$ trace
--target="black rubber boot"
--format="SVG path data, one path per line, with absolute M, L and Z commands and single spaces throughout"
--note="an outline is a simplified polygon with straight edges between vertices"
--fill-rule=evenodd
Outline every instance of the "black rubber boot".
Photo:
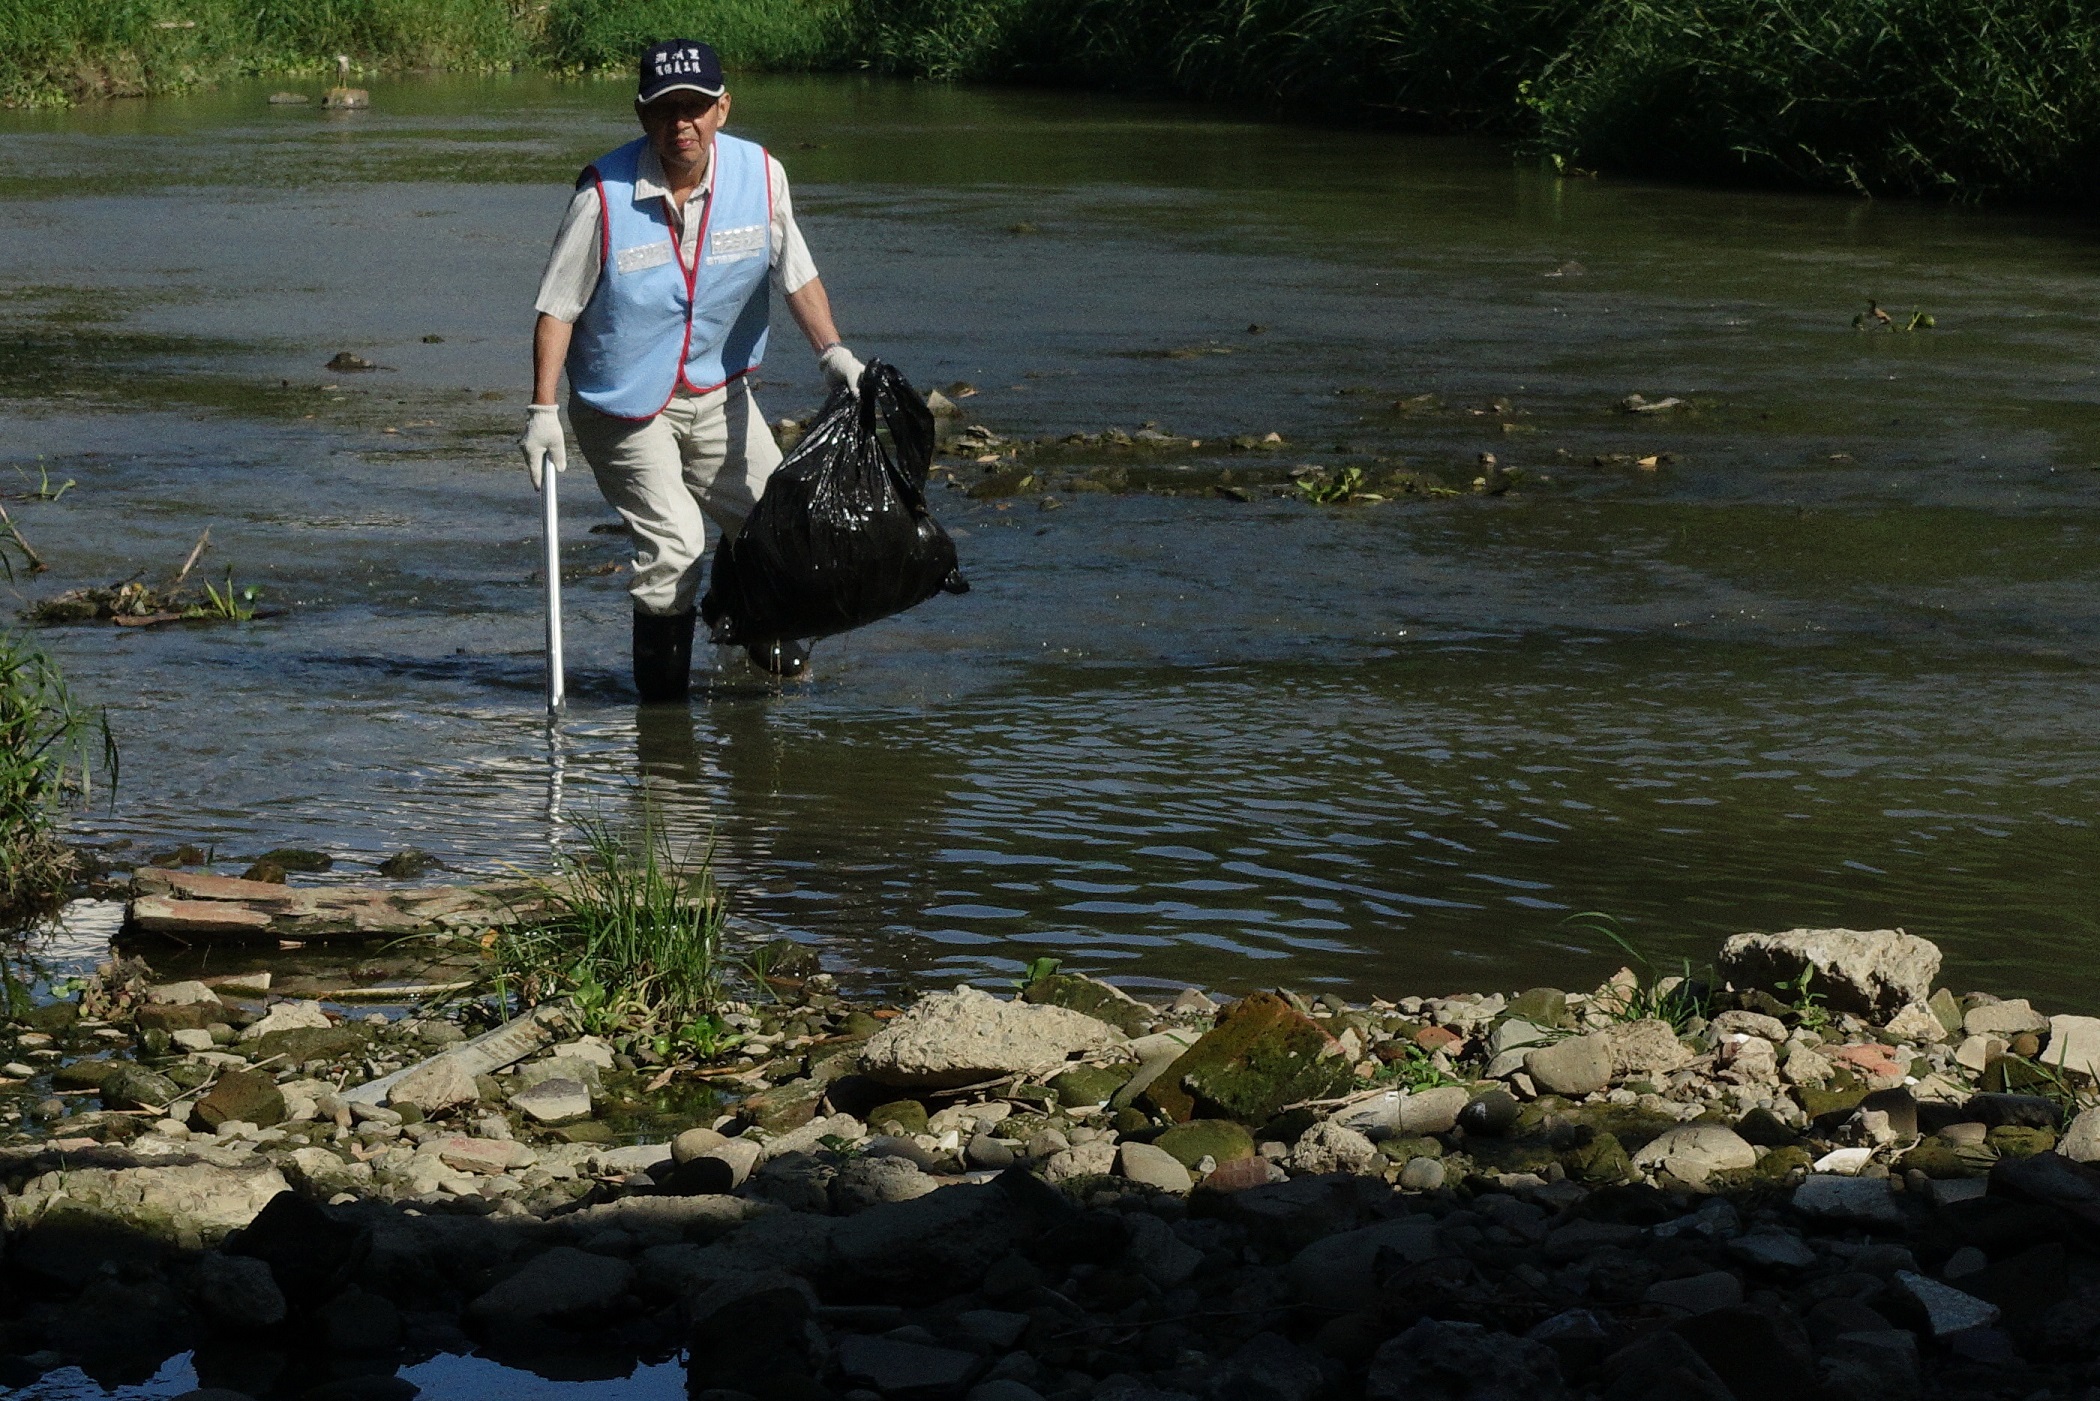
M 776 641 L 750 644 L 746 649 L 748 658 L 753 666 L 773 676 L 784 679 L 793 679 L 800 676 L 806 668 L 810 655 L 810 643 L 805 640 L 788 639 Z
M 675 704 L 687 700 L 695 615 L 690 609 L 681 615 L 663 616 L 635 613 L 633 617 L 633 675 L 641 704 Z

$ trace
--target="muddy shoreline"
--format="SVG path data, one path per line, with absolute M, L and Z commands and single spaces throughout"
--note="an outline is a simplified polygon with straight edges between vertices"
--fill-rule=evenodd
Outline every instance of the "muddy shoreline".
M 613 1376 L 685 1353 L 693 1395 L 1079 1401 L 1292 1398 L 2083 1396 L 2100 1376 L 2100 1020 L 1937 987 L 1938 949 L 1897 931 L 1797 931 L 1729 940 L 1710 987 L 1622 972 L 1587 994 L 1544 989 L 1351 1003 L 1279 990 L 1220 1003 L 1196 988 L 1155 1006 L 1083 976 L 1050 970 L 1010 996 L 963 988 L 898 1007 L 856 1005 L 812 964 L 770 968 L 769 999 L 723 1009 L 739 1044 L 697 1067 L 579 1033 L 575 1011 L 550 1004 L 496 1027 L 457 1012 L 393 1015 L 278 996 L 252 971 L 167 982 L 139 958 L 111 960 L 66 999 L 18 1011 L 4 1031 L 13 1130 L 0 1152 L 7 1230 L 0 1363 L 11 1386 L 71 1364 L 106 1383 L 140 1380 L 187 1351 L 202 1383 L 257 1397 L 410 1395 L 401 1364 L 466 1351 L 554 1376 Z

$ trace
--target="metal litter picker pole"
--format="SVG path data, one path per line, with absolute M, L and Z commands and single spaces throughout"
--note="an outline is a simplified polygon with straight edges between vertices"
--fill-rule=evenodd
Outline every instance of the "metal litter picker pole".
M 556 484 L 559 477 L 551 462 L 546 464 L 542 474 L 544 561 L 546 593 L 547 706 L 550 716 L 558 714 L 563 707 L 565 696 L 561 602 L 561 578 L 559 548 L 559 517 Z

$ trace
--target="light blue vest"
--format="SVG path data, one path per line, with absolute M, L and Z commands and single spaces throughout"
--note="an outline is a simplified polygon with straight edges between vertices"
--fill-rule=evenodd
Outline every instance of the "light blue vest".
M 685 268 L 664 199 L 637 197 L 634 184 L 646 137 L 619 148 L 588 166 L 578 182 L 595 181 L 602 201 L 601 271 L 597 287 L 575 326 L 566 364 L 572 390 L 587 405 L 610 416 L 645 421 L 664 409 L 681 381 L 693 392 L 712 390 L 760 365 L 768 337 L 771 199 L 766 152 L 754 143 L 718 133 L 714 142 L 714 167 L 696 246 L 697 268 Z

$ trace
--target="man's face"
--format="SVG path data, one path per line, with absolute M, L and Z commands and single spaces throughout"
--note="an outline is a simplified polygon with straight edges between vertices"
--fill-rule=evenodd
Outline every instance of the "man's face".
M 689 91 L 669 93 L 639 108 L 640 120 L 659 158 L 668 166 L 687 167 L 703 160 L 714 136 L 726 119 L 730 105 L 728 93 L 716 98 Z

